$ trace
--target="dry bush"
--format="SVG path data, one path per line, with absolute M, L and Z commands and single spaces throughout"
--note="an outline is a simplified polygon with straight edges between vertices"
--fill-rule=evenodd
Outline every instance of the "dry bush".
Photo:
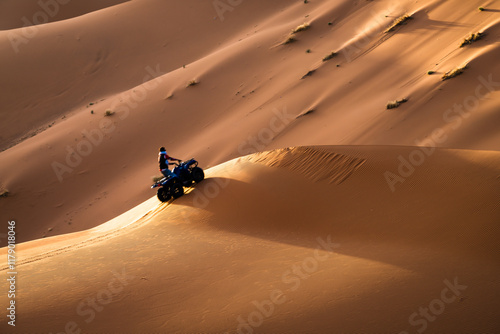
M 409 14 L 404 14 L 393 22 L 392 25 L 384 32 L 386 33 L 394 31 L 397 27 L 407 23 L 406 22 L 414 18 Z
M 407 102 L 408 100 L 407 98 L 403 98 L 403 99 L 393 101 L 389 101 L 386 106 L 387 109 L 393 109 L 397 108 L 403 103 Z
M 293 35 L 289 35 L 286 40 L 281 44 L 285 45 L 290 44 L 296 42 L 297 40 Z
M 486 34 L 479 32 L 475 33 L 472 33 L 471 35 L 464 39 L 465 40 L 461 43 L 460 47 L 465 47 L 463 46 L 469 45 L 481 39 Z
M 324 62 L 329 60 L 335 57 L 338 54 L 335 52 L 331 52 L 331 53 L 325 56 L 322 60 Z
M 450 79 L 462 74 L 466 68 L 466 66 L 461 66 L 463 67 L 458 67 L 450 71 L 445 73 L 442 77 L 442 81 Z
M 0 198 L 3 197 L 7 197 L 9 196 L 9 192 L 6 188 L 0 187 Z
M 305 23 L 303 24 L 298 26 L 294 29 L 292 31 L 293 34 L 296 33 L 303 31 L 304 31 L 310 28 L 310 24 L 309 23 Z

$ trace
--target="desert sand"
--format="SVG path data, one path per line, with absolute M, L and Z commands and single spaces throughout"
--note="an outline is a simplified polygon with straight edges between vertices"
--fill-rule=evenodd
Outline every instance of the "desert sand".
M 500 43 L 500 6 L 494 1 L 349 1 L 345 0 L 277 1 L 48 1 L 8 1 L 0 3 L 0 100 L 0 239 L 3 277 L 16 279 L 3 285 L 0 302 L 5 311 L 0 324 L 2 333 L 500 333 L 499 302 L 494 296 L 499 293 L 500 153 Z M 172 156 L 184 159 L 195 157 L 206 171 L 206 179 L 172 202 L 160 203 L 150 185 L 157 174 L 157 147 L 165 145 Z M 15 265 L 9 268 L 8 231 L 15 220 Z M 6 308 L 15 300 L 15 328 Z M 470 34 L 482 35 L 462 46 Z M 444 80 L 456 68 L 457 75 Z

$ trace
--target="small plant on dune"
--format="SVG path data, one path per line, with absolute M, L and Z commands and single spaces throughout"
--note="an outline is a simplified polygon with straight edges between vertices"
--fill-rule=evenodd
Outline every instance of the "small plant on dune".
M 456 68 L 450 71 L 445 73 L 442 78 L 443 81 L 450 79 L 462 74 L 467 67 L 464 64 L 464 66 Z
M 306 4 L 310 2 L 308 0 L 304 0 L 304 4 Z
M 0 188 L 0 198 L 3 197 L 7 197 L 9 196 L 9 192 L 8 190 L 4 188 Z
M 429 75 L 431 75 L 435 73 L 435 71 L 431 70 L 430 70 L 426 73 Z
M 478 33 L 472 33 L 471 35 L 464 39 L 465 40 L 461 43 L 460 47 L 465 47 L 463 46 L 469 45 L 479 40 L 484 37 L 485 34 L 480 32 L 476 32 Z
M 483 7 L 479 7 L 478 10 L 481 11 L 485 11 L 485 8 Z
M 285 45 L 290 44 L 297 41 L 294 34 L 304 31 L 310 28 L 310 24 L 309 23 L 305 23 L 303 24 L 298 26 L 294 29 L 291 31 L 290 35 L 286 38 L 284 42 L 282 42 L 282 45 Z
M 293 35 L 289 35 L 291 36 L 288 36 L 286 40 L 281 44 L 285 45 L 290 44 L 296 42 L 297 40 Z
M 311 71 L 307 71 L 309 72 L 305 74 L 301 79 L 305 79 L 307 77 L 312 76 L 315 72 L 317 70 L 309 70 Z
M 199 84 L 199 82 L 195 80 L 191 80 L 188 84 L 187 87 L 195 86 L 195 85 Z
M 325 56 L 322 60 L 324 62 L 329 60 L 335 57 L 338 54 L 335 52 L 331 52 L 331 53 Z
M 386 106 L 387 109 L 392 109 L 397 108 L 403 103 L 407 102 L 409 100 L 406 98 L 404 98 L 402 99 L 388 102 Z
M 310 28 L 310 24 L 309 23 L 305 23 L 303 24 L 298 26 L 294 29 L 292 30 L 292 34 L 298 33 L 299 32 L 304 31 Z
M 105 112 L 105 116 L 109 116 L 108 117 L 113 115 L 114 113 L 114 112 L 110 110 L 106 110 Z
M 392 25 L 384 32 L 386 33 L 394 31 L 397 27 L 407 23 L 406 22 L 414 18 L 409 14 L 404 14 L 393 22 Z
M 312 50 L 308 49 L 307 48 L 306 53 L 311 53 L 311 51 Z
M 303 117 L 307 115 L 309 115 L 315 112 L 316 111 L 313 107 L 312 109 L 310 109 L 300 114 L 295 118 L 297 119 Z

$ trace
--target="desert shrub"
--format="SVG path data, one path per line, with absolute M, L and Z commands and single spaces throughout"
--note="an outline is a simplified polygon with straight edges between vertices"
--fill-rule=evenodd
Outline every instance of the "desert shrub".
M 407 23 L 406 22 L 414 18 L 409 14 L 404 14 L 393 22 L 391 26 L 385 31 L 386 33 L 394 31 L 397 27 Z
M 308 23 L 304 23 L 304 24 L 297 26 L 294 30 L 293 28 L 292 33 L 297 33 L 303 31 L 304 31 L 310 28 L 310 24 Z
M 389 101 L 386 106 L 387 109 L 393 109 L 397 108 L 403 103 L 407 102 L 408 100 L 407 98 L 403 98 L 403 99 L 393 101 Z
M 289 35 L 282 44 L 285 45 L 293 43 L 297 41 L 297 40 L 293 35 Z
M 335 57 L 338 54 L 335 52 L 331 52 L 331 53 L 325 56 L 322 60 L 324 62 L 329 60 Z
M 0 198 L 3 197 L 7 197 L 9 196 L 9 192 L 8 190 L 4 188 L 0 188 Z
M 477 33 L 473 33 L 469 36 L 465 38 L 463 42 L 461 43 L 460 47 L 465 47 L 463 46 L 469 45 L 479 40 L 483 37 L 484 37 L 484 33 L 478 32 Z
M 447 80 L 455 77 L 462 74 L 466 68 L 466 66 L 461 66 L 463 67 L 458 67 L 452 70 L 447 72 L 442 76 L 442 81 Z

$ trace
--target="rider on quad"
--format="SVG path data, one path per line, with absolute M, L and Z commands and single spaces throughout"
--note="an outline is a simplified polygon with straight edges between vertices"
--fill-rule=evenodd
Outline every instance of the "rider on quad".
M 159 150 L 159 164 L 160 170 L 165 177 L 165 178 L 155 182 L 151 187 L 153 189 L 158 187 L 157 196 L 161 202 L 167 202 L 173 197 L 174 199 L 178 198 L 184 194 L 184 187 L 191 187 L 193 183 L 200 183 L 204 178 L 204 172 L 202 168 L 198 167 L 198 162 L 193 158 L 184 162 L 178 159 L 170 157 L 166 152 L 165 148 L 161 147 Z M 168 165 L 177 165 L 171 172 L 168 167 Z M 177 161 L 178 163 L 170 162 L 172 161 Z
M 175 163 L 168 161 L 176 161 L 180 164 L 181 160 L 169 156 L 166 151 L 165 147 L 160 147 L 159 152 L 159 156 L 158 160 L 159 162 L 159 168 L 161 172 L 165 177 L 169 177 L 173 175 L 172 171 L 170 171 L 168 166 L 171 165 L 175 165 Z

